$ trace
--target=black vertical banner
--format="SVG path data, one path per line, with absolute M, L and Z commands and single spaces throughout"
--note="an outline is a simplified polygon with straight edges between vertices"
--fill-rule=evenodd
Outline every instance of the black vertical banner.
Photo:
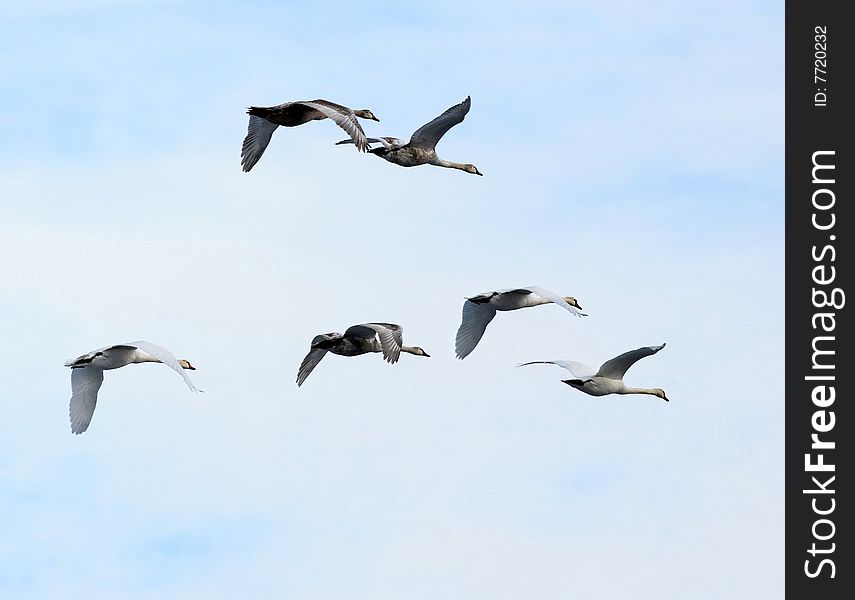
M 852 182 L 855 177 L 855 162 L 851 153 L 855 107 L 851 83 L 855 68 L 852 55 L 855 21 L 844 16 L 845 2 L 786 2 L 785 62 L 786 66 L 786 373 L 786 497 L 785 572 L 787 597 L 797 599 L 850 599 L 855 589 L 855 536 L 852 532 L 855 474 L 852 469 L 852 447 L 855 443 L 853 377 L 855 370 L 849 300 L 852 264 L 851 237 L 855 235 L 855 214 Z

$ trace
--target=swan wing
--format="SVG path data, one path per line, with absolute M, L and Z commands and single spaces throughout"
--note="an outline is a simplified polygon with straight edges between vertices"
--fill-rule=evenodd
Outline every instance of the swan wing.
M 388 323 L 370 323 L 366 324 L 377 331 L 384 357 L 388 362 L 393 363 L 398 361 L 403 344 L 402 337 L 402 328 L 400 325 Z
M 635 350 L 629 351 L 607 361 L 601 366 L 596 375 L 611 379 L 621 380 L 626 372 L 634 363 L 643 358 L 655 354 L 665 346 L 664 342 L 662 345 L 656 346 L 642 347 Z
M 536 286 L 528 286 L 525 288 L 521 288 L 521 290 L 527 290 L 542 298 L 550 301 L 555 304 L 564 308 L 576 316 L 587 316 L 575 307 L 571 306 L 564 298 L 544 288 Z
M 462 359 L 469 355 L 478 344 L 491 320 L 495 317 L 496 311 L 489 303 L 478 303 L 468 300 L 464 302 L 462 313 L 462 321 L 457 333 L 455 343 L 455 352 L 458 358 Z
M 91 367 L 73 369 L 71 374 L 72 394 L 69 406 L 69 414 L 72 434 L 80 434 L 86 431 L 91 421 L 97 401 L 97 394 L 103 381 L 103 370 Z
M 402 343 L 402 328 L 400 325 L 387 323 L 365 323 L 367 324 L 354 325 L 346 330 L 345 336 L 359 337 L 361 338 L 372 339 L 376 336 L 379 339 L 384 359 L 390 363 L 394 363 L 399 360 Z
M 573 377 L 582 380 L 586 380 L 592 378 L 597 372 L 591 367 L 582 363 L 574 361 L 556 360 L 554 361 L 534 361 L 522 363 L 516 366 L 519 367 L 535 364 L 551 364 L 556 365 L 570 372 Z
M 313 348 L 304 358 L 299 368 L 296 381 L 298 387 L 301 386 L 306 379 L 326 354 L 328 350 L 321 348 Z
M 356 146 L 358 150 L 364 152 L 368 150 L 368 145 L 365 134 L 355 115 L 350 109 L 334 103 L 323 100 L 315 100 L 313 101 L 305 101 L 298 103 L 317 110 L 332 120 L 349 134 L 353 142 Z
M 471 99 L 468 95 L 464 101 L 448 109 L 431 121 L 418 129 L 413 133 L 409 142 L 410 146 L 418 147 L 428 149 L 434 149 L 439 140 L 447 133 L 449 129 L 463 121 L 471 106 Z
M 162 363 L 168 366 L 181 375 L 185 382 L 192 391 L 199 392 L 200 390 L 194 386 L 186 372 L 175 357 L 169 350 L 149 342 L 143 341 L 138 341 L 126 345 L 134 347 L 156 358 Z
M 249 172 L 261 157 L 269 143 L 273 133 L 279 126 L 258 116 L 252 115 L 249 117 L 248 132 L 242 144 L 241 157 L 242 171 Z

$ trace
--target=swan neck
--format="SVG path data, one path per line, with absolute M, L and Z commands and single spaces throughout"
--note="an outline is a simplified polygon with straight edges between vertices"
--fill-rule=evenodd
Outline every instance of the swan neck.
M 436 157 L 430 164 L 443 167 L 457 169 L 466 171 L 465 164 L 446 160 Z
M 659 393 L 659 389 L 649 388 L 639 388 L 624 386 L 623 391 L 617 393 L 624 394 L 644 394 L 656 396 L 658 397 Z

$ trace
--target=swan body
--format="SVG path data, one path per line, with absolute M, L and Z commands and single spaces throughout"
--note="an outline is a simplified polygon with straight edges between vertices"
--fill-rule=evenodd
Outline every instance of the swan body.
M 248 172 L 258 162 L 270 141 L 272 134 L 279 126 L 294 127 L 316 120 L 331 119 L 351 136 L 351 142 L 355 144 L 360 151 L 365 151 L 369 148 L 363 130 L 356 117 L 379 121 L 369 109 L 353 110 L 347 107 L 321 99 L 309 101 L 289 102 L 270 107 L 250 107 L 246 112 L 250 115 L 247 134 L 242 145 L 241 162 L 243 171 Z
M 666 345 L 664 344 L 657 346 L 642 347 L 622 354 L 603 363 L 597 371 L 586 365 L 575 361 L 535 361 L 524 363 L 517 366 L 524 366 L 534 364 L 553 364 L 561 367 L 570 372 L 573 378 L 561 381 L 575 388 L 592 396 L 602 396 L 612 394 L 648 394 L 669 401 L 664 391 L 660 388 L 639 388 L 627 386 L 623 381 L 623 377 L 629 368 L 640 359 L 657 353 Z
M 462 321 L 457 333 L 455 343 L 455 351 L 458 358 L 462 359 L 469 355 L 478 344 L 488 325 L 495 316 L 497 311 L 507 311 L 553 303 L 564 308 L 576 316 L 585 316 L 577 300 L 571 296 L 562 297 L 546 289 L 535 286 L 488 292 L 468 298 L 464 303 L 462 314 Z
M 435 148 L 437 144 L 449 129 L 463 121 L 471 106 L 471 98 L 467 96 L 464 101 L 448 109 L 440 115 L 414 132 L 408 143 L 403 143 L 400 139 L 392 137 L 374 138 L 367 138 L 367 144 L 379 143 L 380 147 L 370 149 L 369 152 L 399 166 L 412 167 L 427 164 L 461 170 L 473 174 L 482 175 L 474 165 L 466 163 L 458 163 L 441 159 L 437 154 Z M 342 140 L 336 144 L 356 143 L 355 140 Z
M 386 323 L 367 323 L 349 327 L 344 334 L 334 332 L 317 335 L 312 339 L 310 350 L 299 367 L 296 383 L 300 387 L 328 351 L 341 356 L 351 357 L 369 353 L 382 353 L 385 360 L 392 364 L 397 362 L 402 352 L 425 357 L 430 357 L 422 348 L 402 345 L 402 327 L 396 324 Z
M 103 371 L 116 369 L 130 364 L 147 363 L 163 363 L 179 373 L 193 392 L 200 391 L 193 384 L 184 370 L 196 370 L 189 362 L 183 359 L 176 359 L 173 354 L 164 348 L 144 341 L 105 347 L 87 353 L 65 363 L 71 370 L 72 396 L 70 402 L 69 411 L 72 433 L 79 434 L 86 431 L 91 421 L 96 405 L 98 392 L 103 380 Z

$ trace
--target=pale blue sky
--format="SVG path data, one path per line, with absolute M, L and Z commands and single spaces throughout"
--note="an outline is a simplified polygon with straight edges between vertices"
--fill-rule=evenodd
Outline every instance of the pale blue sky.
M 0 594 L 17 598 L 497 598 L 669 598 L 781 597 L 783 586 L 783 4 L 775 2 L 544 3 L 403 3 L 157 2 L 93 1 L 10 5 L 0 17 L 0 396 L 8 422 L 0 446 Z M 370 134 L 403 136 L 470 94 L 473 110 L 438 146 L 443 158 L 476 164 L 485 177 L 429 167 L 404 169 L 332 144 L 344 136 L 329 121 L 279 132 L 251 174 L 240 173 L 239 155 L 248 106 L 322 97 L 374 112 L 382 121 L 364 125 Z M 107 373 L 91 428 L 83 437 L 69 434 L 67 359 L 102 345 L 147 338 L 194 362 L 195 396 L 165 367 L 142 365 Z M 473 355 L 457 362 L 452 349 L 463 297 L 487 290 L 535 283 L 578 298 L 591 317 L 580 321 L 551 306 L 497 317 Z M 326 358 L 299 391 L 293 381 L 313 335 L 371 319 L 402 323 L 406 342 L 424 347 L 433 358 L 404 357 L 393 368 L 376 357 Z M 643 395 L 594 399 L 563 386 L 559 369 L 514 370 L 517 361 L 564 358 L 596 365 L 624 350 L 665 341 L 668 347 L 628 372 L 629 384 L 666 388 L 671 404 Z

